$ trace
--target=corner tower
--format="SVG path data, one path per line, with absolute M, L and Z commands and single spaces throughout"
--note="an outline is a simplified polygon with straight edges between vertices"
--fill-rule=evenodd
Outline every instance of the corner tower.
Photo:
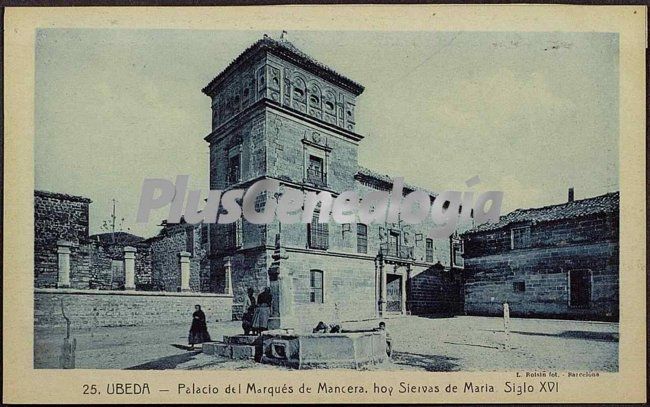
M 210 145 L 210 189 L 245 188 L 263 178 L 277 179 L 284 188 L 295 188 L 300 190 L 329 191 L 334 194 L 355 188 L 354 177 L 358 170 L 357 149 L 363 137 L 355 132 L 356 122 L 356 99 L 364 90 L 363 86 L 347 78 L 315 60 L 284 39 L 276 40 L 264 36 L 235 59 L 202 90 L 212 101 L 212 131 L 205 139 Z M 309 228 L 304 224 L 286 225 L 252 225 L 243 219 L 231 225 L 215 225 L 211 234 L 214 275 L 218 277 L 217 287 L 226 287 L 225 264 L 230 260 L 236 305 L 243 299 L 243 290 L 250 287 L 258 291 L 268 284 L 268 269 L 276 235 L 282 232 L 283 246 L 311 249 Z M 260 209 L 270 197 L 262 196 L 259 202 Z

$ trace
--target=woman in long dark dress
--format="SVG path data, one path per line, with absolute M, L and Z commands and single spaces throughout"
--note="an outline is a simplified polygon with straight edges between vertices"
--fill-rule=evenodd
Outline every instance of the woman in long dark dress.
M 254 334 L 259 334 L 264 331 L 268 330 L 268 323 L 270 315 L 271 306 L 272 302 L 272 297 L 271 292 L 269 287 L 266 287 L 263 292 L 258 295 L 257 304 L 254 314 L 252 324 Z
M 195 311 L 193 314 L 193 318 L 188 338 L 189 345 L 193 349 L 195 344 L 206 342 L 210 342 L 211 340 L 210 336 L 207 329 L 206 318 L 204 313 L 201 309 L 201 305 L 195 305 Z

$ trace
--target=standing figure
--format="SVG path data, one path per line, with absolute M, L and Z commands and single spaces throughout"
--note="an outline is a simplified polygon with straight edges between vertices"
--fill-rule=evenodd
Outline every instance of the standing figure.
M 253 289 L 249 287 L 246 292 L 244 298 L 243 309 L 242 324 L 242 328 L 244 331 L 244 335 L 250 335 L 253 330 L 253 318 L 256 306 L 256 302 Z
M 210 336 L 207 329 L 206 318 L 204 313 L 201 309 L 201 305 L 195 305 L 195 311 L 193 314 L 193 318 L 190 330 L 189 332 L 188 341 L 191 349 L 194 349 L 194 345 L 200 343 L 206 342 L 210 342 L 211 340 Z
M 252 323 L 253 329 L 253 333 L 258 335 L 262 332 L 268 330 L 268 323 L 270 315 L 271 306 L 272 302 L 272 297 L 270 287 L 266 287 L 263 292 L 258 295 L 257 302 L 257 306 L 255 310 Z
M 386 341 L 386 352 L 389 357 L 392 355 L 392 340 L 390 335 L 387 329 L 386 328 L 386 323 L 383 321 L 381 321 L 378 326 L 377 330 L 386 332 L 385 333 Z

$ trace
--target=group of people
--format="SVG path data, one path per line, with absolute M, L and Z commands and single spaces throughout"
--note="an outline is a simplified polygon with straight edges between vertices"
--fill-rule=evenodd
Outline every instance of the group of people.
M 242 318 L 242 327 L 245 335 L 258 335 L 267 330 L 271 311 L 272 300 L 273 300 L 270 287 L 267 287 L 255 297 L 253 288 L 249 287 L 244 298 L 244 312 Z M 201 305 L 195 305 L 195 310 L 189 334 L 188 341 L 191 349 L 193 349 L 195 344 L 212 341 L 207 329 L 205 313 L 201 309 Z M 335 333 L 344 332 L 339 324 L 334 324 L 328 325 L 321 321 L 317 325 L 313 330 L 312 333 Z M 392 343 L 390 335 L 386 328 L 385 322 L 381 321 L 376 331 L 384 331 L 386 335 L 386 344 L 388 357 L 392 355 Z M 508 311 L 506 303 L 504 306 L 504 317 Z
M 262 332 L 268 330 L 268 324 L 271 312 L 272 296 L 270 287 L 267 287 L 255 298 L 253 289 L 249 287 L 246 292 L 244 303 L 244 313 L 242 319 L 242 326 L 245 335 L 258 335 Z M 206 317 L 200 305 L 195 305 L 195 309 L 188 337 L 188 342 L 191 350 L 197 344 L 211 341 L 210 335 L 207 329 Z
M 258 335 L 262 332 L 268 330 L 268 324 L 270 316 L 272 302 L 273 298 L 269 287 L 266 287 L 255 299 L 254 290 L 250 286 L 246 291 L 246 294 L 244 300 L 244 312 L 242 318 L 242 328 L 245 335 Z

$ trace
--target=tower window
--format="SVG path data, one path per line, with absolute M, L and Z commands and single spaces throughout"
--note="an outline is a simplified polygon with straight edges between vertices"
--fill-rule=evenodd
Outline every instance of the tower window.
M 516 292 L 525 292 L 526 290 L 525 282 L 523 281 L 516 281 L 518 282 L 513 282 L 513 291 Z
M 320 102 L 320 99 L 315 95 L 311 95 L 310 97 L 310 101 L 311 105 L 315 106 L 319 106 Z
M 242 245 L 243 236 L 242 229 L 242 220 L 238 219 L 237 221 L 228 224 L 224 224 L 225 232 L 224 247 L 227 249 L 231 249 L 240 248 Z
M 433 240 L 427 237 L 426 242 L 426 262 L 431 263 L 433 262 L 433 257 L 434 259 L 433 252 Z
M 309 158 L 307 172 L 307 180 L 317 185 L 322 186 L 326 185 L 326 175 L 324 171 L 324 163 L 323 158 L 309 154 Z
M 319 270 L 310 270 L 310 302 L 315 303 L 323 303 L 323 271 Z
M 240 154 L 237 154 L 230 156 L 228 164 L 228 182 L 232 184 L 233 183 L 238 183 L 241 179 L 241 165 Z
M 357 252 L 360 253 L 367 253 L 367 225 L 359 223 L 358 225 L 357 223 Z
M 308 239 L 308 244 L 310 248 L 325 250 L 327 250 L 329 241 L 328 227 L 328 223 L 319 223 L 318 219 L 320 214 L 320 211 L 314 211 L 312 221 L 311 223 L 307 225 Z
M 305 95 L 304 92 L 304 90 L 297 87 L 295 87 L 293 93 L 294 91 L 294 96 L 299 99 L 303 99 Z

